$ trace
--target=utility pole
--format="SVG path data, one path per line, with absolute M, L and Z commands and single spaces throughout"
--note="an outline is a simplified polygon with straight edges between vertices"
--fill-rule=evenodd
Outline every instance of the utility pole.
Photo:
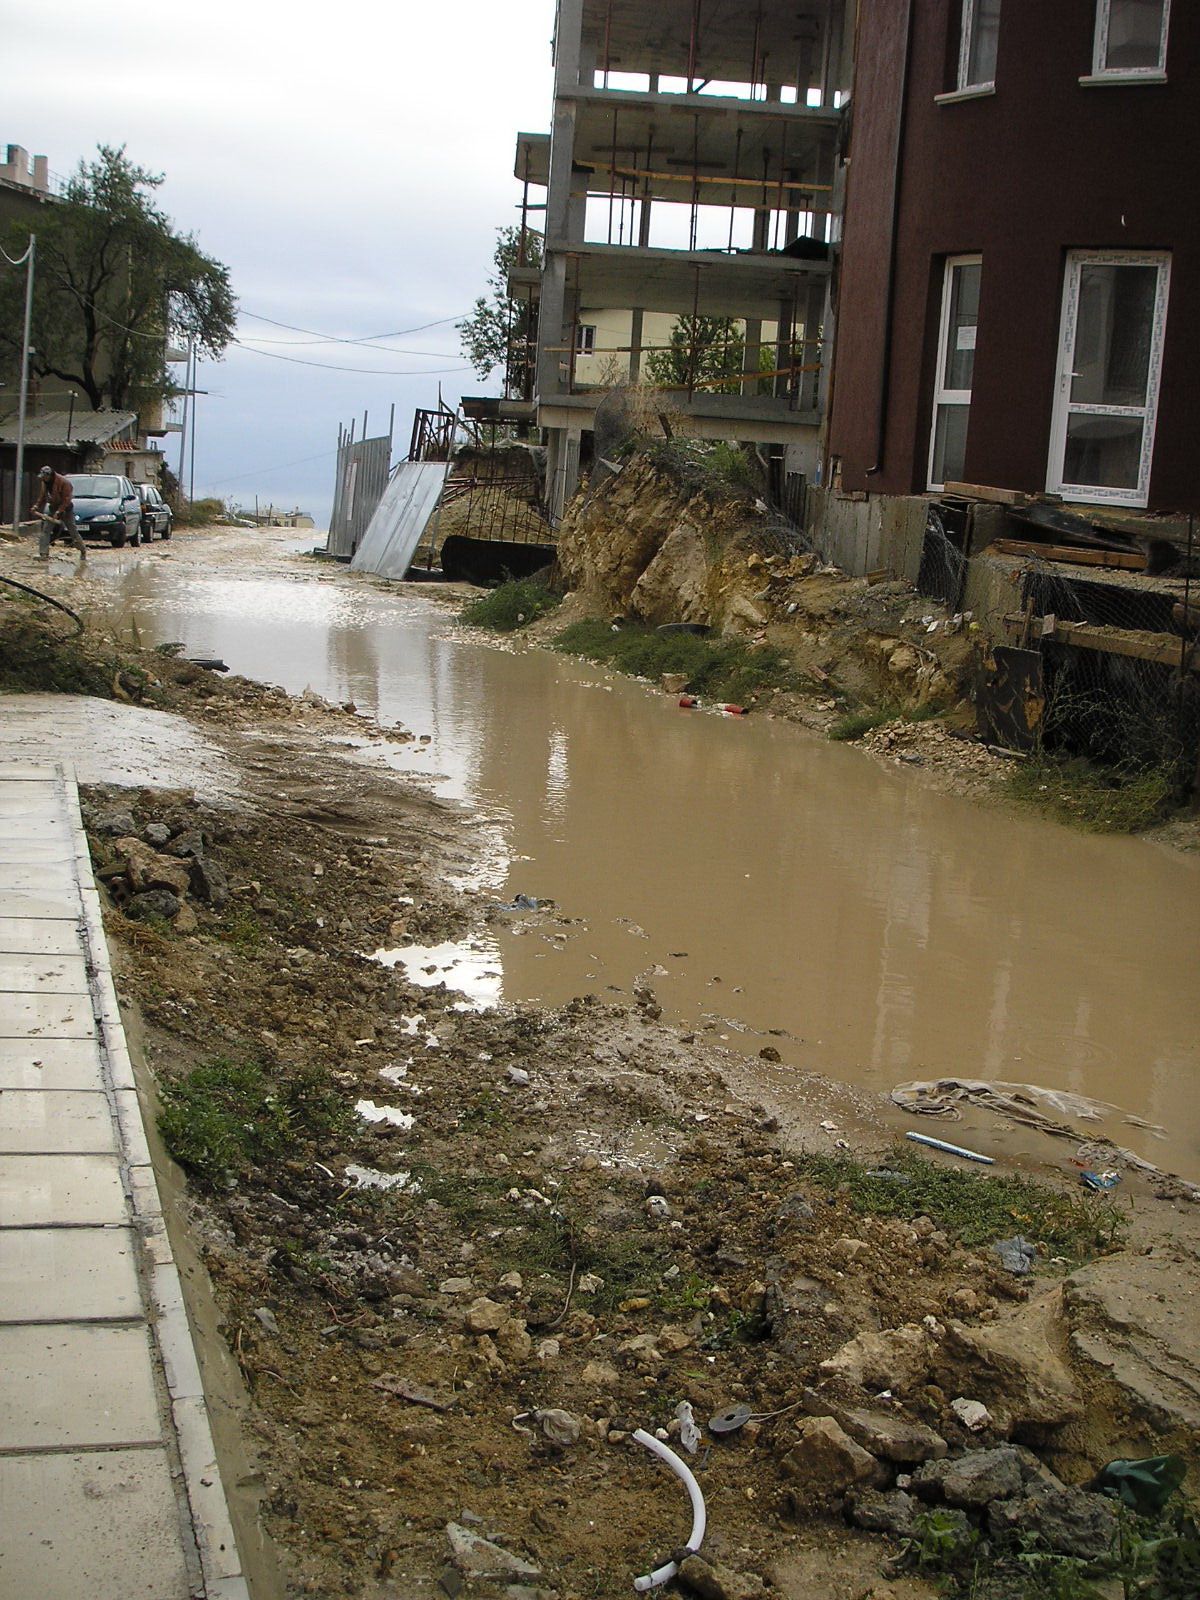
M 11 264 L 15 267 L 27 262 L 27 276 L 24 313 L 17 440 L 16 447 L 13 512 L 13 531 L 18 534 L 21 517 L 21 509 L 24 442 L 28 389 L 33 284 L 36 236 L 31 233 L 26 253 Z

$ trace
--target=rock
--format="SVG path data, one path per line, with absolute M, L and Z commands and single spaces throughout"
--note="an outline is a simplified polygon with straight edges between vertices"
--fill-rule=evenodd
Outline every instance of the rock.
M 280 1328 L 273 1312 L 267 1306 L 255 1308 L 254 1314 L 265 1330 L 273 1336 L 279 1336 Z
M 392 1294 L 405 1294 L 416 1297 L 422 1297 L 428 1294 L 428 1288 L 423 1275 L 414 1268 L 402 1264 L 391 1268 L 389 1274 L 389 1285 Z M 470 1280 L 463 1280 L 469 1285 Z
M 965 1507 L 986 1505 L 993 1501 L 1008 1499 L 1021 1493 L 1025 1478 L 1021 1454 L 1014 1446 L 1002 1446 L 949 1460 L 926 1461 L 912 1473 L 912 1488 L 924 1499 L 942 1499 L 951 1504 Z
M 934 1364 L 934 1380 L 945 1390 L 956 1393 L 965 1378 L 991 1412 L 999 1428 L 1006 1434 L 1018 1427 L 1052 1427 L 1080 1414 L 1081 1400 L 1071 1372 L 1057 1352 L 1062 1326 L 1062 1291 L 1056 1289 L 991 1323 L 974 1328 L 951 1322 Z
M 910 646 L 902 644 L 889 655 L 887 664 L 889 672 L 894 675 L 901 676 L 915 672 L 920 664 L 920 658 L 915 650 Z
M 689 1553 L 679 1564 L 678 1580 L 688 1590 L 706 1600 L 757 1600 L 765 1593 L 765 1586 L 761 1578 L 754 1574 L 739 1572 L 723 1564 L 711 1562 L 698 1553 Z
M 525 1069 L 515 1066 L 511 1066 L 506 1069 L 505 1076 L 507 1080 L 515 1086 L 522 1087 L 528 1086 L 530 1082 L 530 1074 Z
M 1095 1559 L 1107 1552 L 1113 1543 L 1117 1526 L 1117 1511 L 1114 1502 L 1100 1494 L 1073 1487 L 1034 1482 L 1023 1496 L 990 1505 L 988 1513 L 988 1527 L 995 1534 L 1015 1530 L 1025 1534 L 1037 1534 L 1046 1545 L 1059 1554 Z
M 561 1351 L 561 1346 L 559 1340 L 552 1338 L 545 1338 L 540 1341 L 536 1348 L 536 1355 L 539 1360 L 546 1361 L 557 1359 Z
M 174 930 L 183 937 L 195 932 L 198 927 L 198 920 L 194 911 L 188 903 L 183 903 L 173 921 Z
M 781 1466 L 786 1475 L 807 1484 L 823 1498 L 837 1497 L 856 1484 L 880 1484 L 886 1480 L 886 1470 L 845 1432 L 833 1417 L 809 1417 L 801 1424 L 796 1442 L 782 1458 Z
M 584 1384 L 594 1388 L 608 1391 L 614 1388 L 620 1381 L 617 1369 L 609 1363 L 594 1359 L 586 1362 L 581 1376 Z
M 669 695 L 676 695 L 683 692 L 686 688 L 688 679 L 686 673 L 664 672 L 661 676 L 660 681 L 663 692 Z
M 228 900 L 228 880 L 222 868 L 202 857 L 197 857 L 192 860 L 190 872 L 192 890 L 197 897 L 208 902 L 216 909 L 222 908 Z
M 177 895 L 165 888 L 156 888 L 133 896 L 124 909 L 127 915 L 137 920 L 148 920 L 159 918 L 165 921 L 173 921 L 179 914 L 182 908 L 182 903 Z
M 164 824 L 156 822 L 147 825 L 143 832 L 144 841 L 156 850 L 160 850 L 169 843 L 171 836 L 170 829 Z
M 449 1296 L 460 1296 L 470 1292 L 474 1286 L 473 1280 L 467 1277 L 451 1277 L 439 1282 L 438 1287 L 438 1293 Z
M 169 889 L 181 899 L 187 894 L 189 887 L 188 869 L 176 861 L 161 855 L 141 840 L 133 837 L 121 837 L 114 841 L 114 851 L 124 862 L 131 887 L 137 892 L 155 889 Z
M 136 824 L 131 812 L 119 810 L 88 813 L 87 825 L 93 832 L 114 837 L 133 835 L 136 829 Z
M 901 1463 L 923 1462 L 946 1456 L 948 1448 L 946 1441 L 930 1427 L 897 1411 L 881 1411 L 856 1408 L 836 1411 L 836 1418 L 847 1433 L 873 1455 Z
M 470 1332 L 477 1334 L 492 1333 L 498 1330 L 509 1315 L 504 1307 L 486 1297 L 481 1297 L 473 1301 L 466 1313 L 466 1326 Z
M 989 1411 L 981 1402 L 971 1399 L 960 1397 L 951 1401 L 950 1409 L 965 1428 L 973 1432 L 980 1431 L 992 1421 Z
M 777 1215 L 776 1227 L 807 1223 L 815 1217 L 814 1209 L 803 1192 L 795 1191 L 785 1200 Z
M 697 1341 L 686 1327 L 676 1324 L 666 1324 L 661 1327 L 656 1337 L 656 1341 L 660 1350 L 666 1354 L 675 1354 L 692 1347 Z
M 504 1359 L 510 1363 L 522 1362 L 528 1359 L 532 1352 L 533 1346 L 532 1339 L 523 1320 L 507 1315 L 504 1321 L 494 1334 L 496 1345 Z
M 837 1380 L 870 1390 L 890 1389 L 893 1393 L 904 1394 L 923 1386 L 928 1379 L 936 1348 L 934 1332 L 923 1324 L 906 1324 L 896 1328 L 878 1331 L 868 1330 L 851 1339 L 819 1367 L 823 1379 Z
M 202 858 L 206 852 L 203 836 L 199 831 L 190 830 L 177 835 L 166 848 L 169 854 L 182 858 Z
M 485 1539 L 458 1522 L 447 1523 L 446 1531 L 452 1558 L 458 1569 L 469 1579 L 527 1579 L 540 1577 L 540 1570 L 492 1541 Z
M 645 1209 L 649 1217 L 656 1220 L 670 1220 L 672 1213 L 669 1203 L 663 1195 L 650 1195 L 645 1201 Z
M 867 1489 L 855 1492 L 850 1501 L 849 1512 L 852 1520 L 859 1526 L 871 1531 L 889 1534 L 900 1539 L 911 1532 L 918 1503 L 904 1490 L 883 1491 Z

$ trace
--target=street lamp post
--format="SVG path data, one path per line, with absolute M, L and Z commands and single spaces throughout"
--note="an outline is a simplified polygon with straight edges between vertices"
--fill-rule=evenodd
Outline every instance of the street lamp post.
M 28 388 L 29 361 L 31 353 L 30 345 L 35 246 L 35 235 L 31 234 L 25 255 L 12 263 L 15 267 L 27 262 L 27 277 L 24 314 L 17 439 L 16 448 L 13 513 L 13 531 L 18 534 L 21 520 L 21 484 L 23 469 L 24 441 Z

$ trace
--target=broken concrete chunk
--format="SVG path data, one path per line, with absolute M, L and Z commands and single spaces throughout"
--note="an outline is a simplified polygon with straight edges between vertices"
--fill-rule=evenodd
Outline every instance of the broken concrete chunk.
M 1003 1446 L 956 1458 L 925 1462 L 912 1473 L 912 1488 L 924 1499 L 942 1499 L 951 1504 L 965 1507 L 986 1505 L 994 1501 L 1008 1499 L 1021 1493 L 1025 1478 L 1021 1453 L 1014 1446 Z
M 822 1496 L 839 1496 L 854 1485 L 879 1484 L 886 1480 L 886 1469 L 848 1435 L 832 1417 L 809 1417 L 801 1424 L 796 1442 L 783 1458 L 781 1464 L 787 1476 L 805 1483 Z
M 486 1579 L 535 1578 L 540 1577 L 540 1569 L 516 1556 L 501 1546 L 474 1533 L 460 1523 L 450 1522 L 446 1528 L 452 1559 L 465 1577 Z
M 192 890 L 200 898 L 207 901 L 216 909 L 220 909 L 228 900 L 228 880 L 222 868 L 203 858 L 197 857 L 192 859 L 190 874 Z
M 948 1448 L 946 1441 L 930 1427 L 899 1412 L 879 1411 L 856 1408 L 836 1411 L 837 1419 L 846 1432 L 873 1455 L 901 1463 L 925 1462 L 946 1456 Z
M 708 1561 L 702 1555 L 693 1553 L 686 1556 L 679 1566 L 678 1579 L 687 1590 L 705 1600 L 758 1600 L 765 1592 L 764 1582 L 755 1574 L 739 1572 L 723 1564 Z
M 988 1513 L 988 1529 L 997 1534 L 1018 1528 L 1023 1534 L 1036 1533 L 1046 1545 L 1059 1554 L 1088 1558 L 1098 1558 L 1110 1549 L 1116 1532 L 1117 1512 L 1114 1502 L 1102 1495 L 1074 1487 L 1033 1483 L 1022 1497 L 990 1505 Z
M 127 915 L 138 920 L 150 920 L 154 918 L 160 918 L 165 921 L 172 921 L 180 914 L 182 903 L 179 897 L 169 889 L 157 888 L 134 895 L 124 909 Z
M 871 1531 L 889 1534 L 899 1539 L 911 1533 L 918 1503 L 904 1490 L 885 1491 L 866 1489 L 854 1493 L 850 1506 L 850 1518 L 859 1526 Z
M 921 1386 L 927 1381 L 936 1345 L 932 1329 L 922 1324 L 908 1324 L 892 1329 L 864 1332 L 849 1341 L 819 1366 L 822 1378 L 842 1381 L 860 1387 L 876 1391 L 886 1388 L 895 1393 L 903 1394 Z

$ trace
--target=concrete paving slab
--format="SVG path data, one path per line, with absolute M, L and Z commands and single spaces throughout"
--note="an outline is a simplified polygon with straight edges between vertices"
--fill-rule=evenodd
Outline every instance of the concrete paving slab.
M 61 891 L 74 904 L 79 893 L 76 875 L 74 855 L 70 859 L 45 862 L 0 862 L 0 890 L 7 900 L 8 893 L 37 892 L 48 894 Z
M 68 1091 L 42 1091 L 12 1090 L 0 1095 L 0 1154 L 110 1153 L 117 1151 L 116 1130 L 107 1098 L 103 1094 Z
M 40 1039 L 0 1038 L 0 1089 L 103 1091 L 104 1085 L 103 1071 L 96 1039 Z M 0 1109 L 0 1122 L 6 1119 Z
M 65 1038 L 95 1038 L 95 1024 L 89 995 L 37 995 L 0 993 L 0 1037 L 28 1037 L 32 1035 L 40 1039 Z
M 27 953 L 5 952 L 0 949 L 0 990 L 12 993 L 54 993 L 89 994 L 87 971 L 82 953 L 74 956 L 50 956 Z
M 0 868 L 4 869 L 25 866 L 31 870 L 73 861 L 75 856 L 74 839 L 64 833 L 58 839 L 21 827 L 17 838 L 12 836 L 19 831 L 5 822 L 2 829 L 6 837 L 0 838 Z
M 157 1449 L 0 1457 L 0 1594 L 50 1600 L 80 1600 L 81 1595 L 103 1600 L 117 1596 L 151 1600 L 185 1600 L 191 1591 L 179 1537 L 177 1505 L 165 1451 Z
M 65 916 L 71 914 L 77 897 L 64 888 L 57 890 L 40 888 L 36 885 L 22 886 L 0 883 L 0 900 L 3 904 L 7 915 L 20 918 L 53 919 L 60 920 Z
M 56 920 L 0 915 L 0 950 L 7 952 L 21 951 L 33 954 L 58 955 L 73 955 L 82 953 L 83 947 L 76 917 L 64 917 Z
M 141 1316 L 143 1310 L 137 1274 L 137 1248 L 131 1227 L 68 1227 L 28 1228 L 0 1227 L 0 1323 L 51 1323 L 129 1320 Z
M 27 764 L 20 761 L 8 760 L 0 763 L 0 780 L 31 784 L 47 784 L 53 787 L 61 780 L 58 769 L 54 764 L 46 762 L 31 762 Z
M 98 1226 L 124 1223 L 128 1217 L 119 1167 L 114 1155 L 38 1155 L 0 1155 L 0 1226 L 7 1228 L 39 1228 L 51 1225 L 83 1225 Z
M 18 1451 L 160 1444 L 163 1433 L 152 1378 L 148 1331 L 143 1326 L 44 1325 L 0 1326 L 0 1450 Z

